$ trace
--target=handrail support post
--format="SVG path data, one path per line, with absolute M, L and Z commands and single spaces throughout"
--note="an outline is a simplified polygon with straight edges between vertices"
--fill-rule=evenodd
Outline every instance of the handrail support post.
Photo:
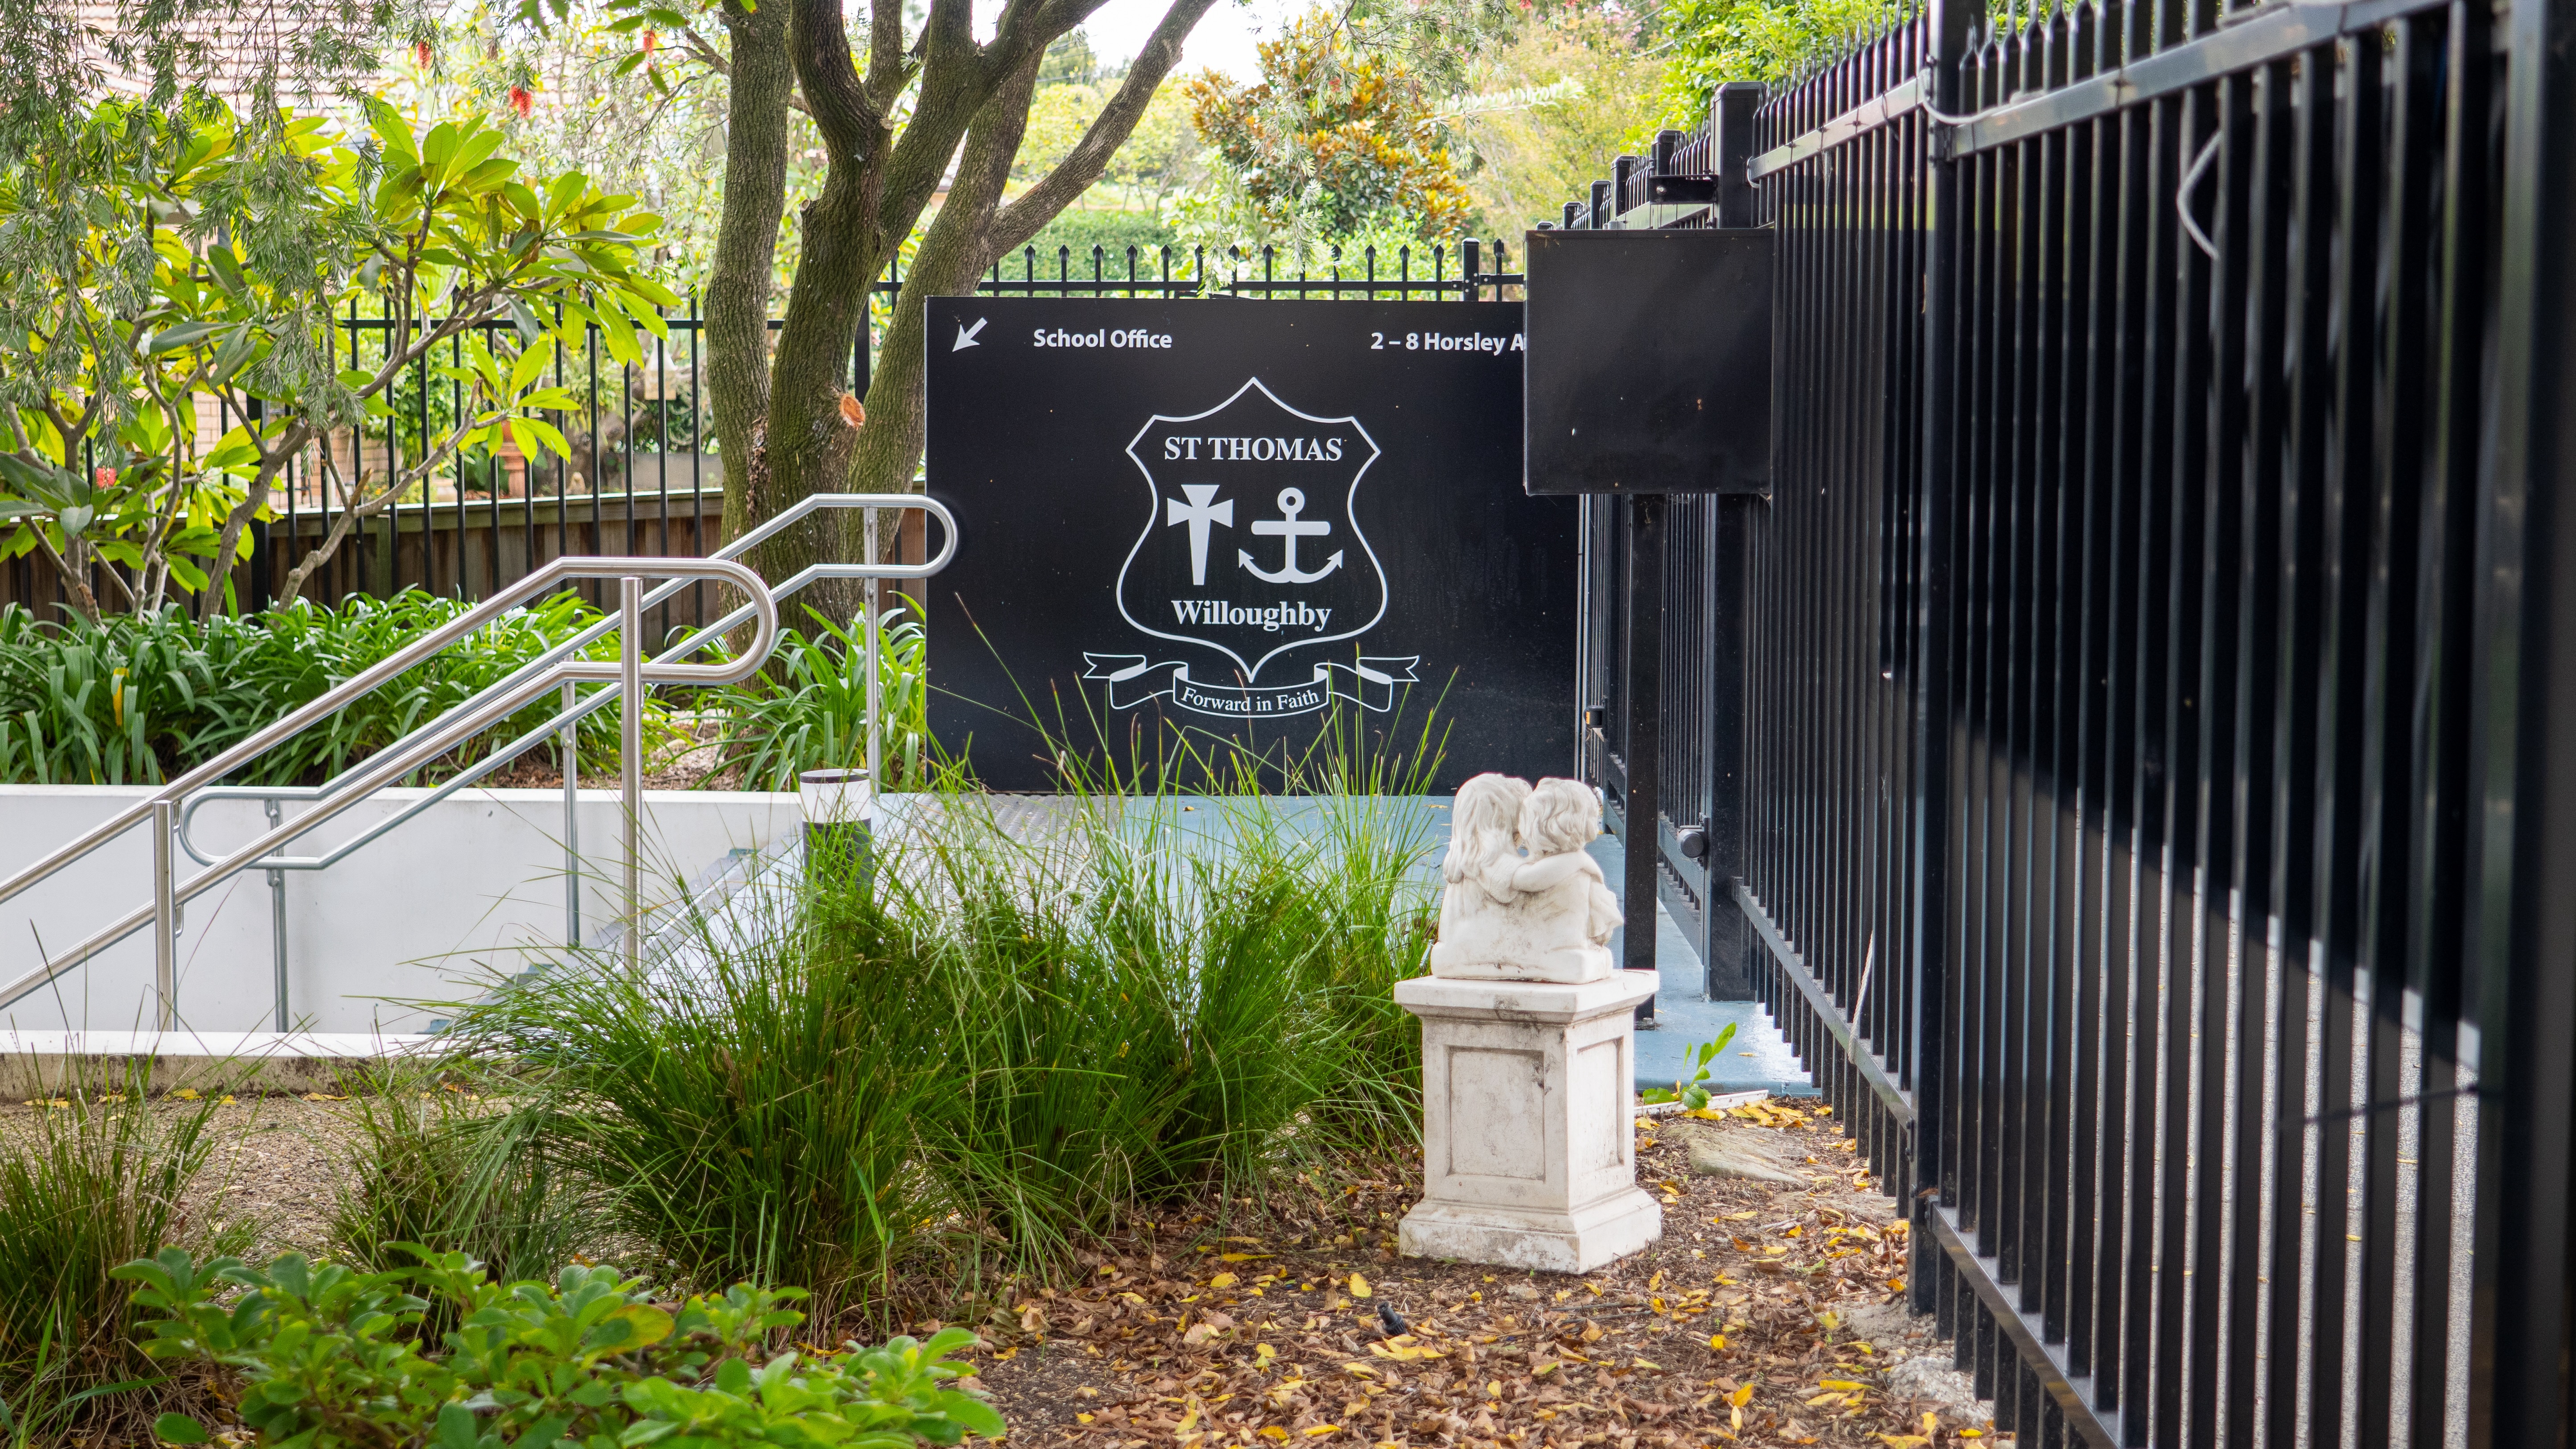
M 156 995 L 155 1020 L 158 1031 L 169 1032 L 175 1028 L 175 1010 L 178 914 L 174 888 L 175 806 L 170 800 L 154 800 L 151 809 Z
M 291 1030 L 289 994 L 287 932 L 285 894 L 285 870 L 271 867 L 266 873 L 271 898 L 275 1028 L 280 1034 Z M 272 830 L 281 822 L 282 809 L 280 800 L 273 797 L 263 800 L 264 814 Z
M 865 655 L 866 686 L 865 719 L 867 780 L 872 804 L 882 793 L 882 703 L 880 665 L 880 580 L 873 572 L 879 561 L 878 509 L 872 506 L 863 509 L 863 562 L 871 572 L 864 582 L 866 622 Z
M 576 683 L 568 678 L 560 684 L 564 722 L 560 735 L 559 753 L 563 784 L 565 882 L 564 880 L 565 943 L 569 950 L 580 945 L 580 865 L 578 849 L 578 719 L 572 714 L 577 702 Z
M 640 876 L 638 848 L 642 763 L 642 691 L 641 606 L 642 580 L 631 574 L 620 579 L 621 619 L 621 784 L 623 811 L 624 903 L 627 926 L 623 936 L 625 956 L 630 969 L 640 963 L 642 921 L 639 910 Z

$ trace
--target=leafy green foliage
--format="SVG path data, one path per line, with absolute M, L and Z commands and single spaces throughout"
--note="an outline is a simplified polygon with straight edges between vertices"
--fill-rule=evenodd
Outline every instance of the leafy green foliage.
M 276 116 L 258 145 L 222 106 L 202 100 L 170 111 L 113 102 L 77 112 L 47 145 L 0 155 L 0 439 L 0 559 L 39 554 L 54 565 L 84 614 L 98 615 L 88 565 L 118 563 L 125 607 L 149 613 L 180 591 L 206 594 L 210 573 L 237 558 L 279 472 L 349 428 L 389 426 L 396 380 L 423 370 L 462 394 L 450 417 L 393 475 L 341 478 L 341 449 L 320 453 L 344 525 L 376 512 L 464 454 L 506 439 L 528 454 L 570 452 L 549 414 L 576 410 L 571 393 L 546 381 L 558 341 L 578 350 L 595 324 L 616 361 L 641 362 L 638 329 L 664 335 L 656 310 L 679 299 L 638 270 L 639 247 L 659 221 L 578 174 L 528 178 L 500 149 L 504 133 L 476 119 L 415 130 L 393 107 L 370 99 L 363 146 L 310 117 Z M 363 300 L 386 319 L 390 344 L 365 366 L 339 346 L 337 313 Z M 199 436 L 199 398 L 220 398 L 242 423 L 216 441 Z M 288 578 L 287 596 L 348 532 L 340 526 Z M 506 318 L 516 328 L 487 338 L 483 325 Z
M 219 617 L 199 623 L 177 609 L 43 625 L 19 605 L 0 606 L 0 781 L 40 783 L 150 783 L 211 757 L 472 607 L 408 589 L 386 601 L 354 597 L 335 610 L 303 602 L 249 619 Z M 597 620 L 599 612 L 569 592 L 503 616 L 269 753 L 242 774 L 247 783 L 294 783 L 338 771 L 489 686 Z M 585 761 L 614 760 L 619 744 L 615 711 L 602 710 L 583 721 L 581 744 Z M 514 719 L 510 738 L 548 718 L 551 702 L 531 706 Z M 662 704 L 648 699 L 648 729 L 667 734 Z M 614 659 L 614 635 L 587 646 L 588 658 Z M 470 763 L 488 743 L 476 740 L 450 763 Z
M 806 610 L 819 632 L 811 638 L 793 628 L 781 627 L 769 667 L 742 684 L 703 691 L 699 704 L 726 712 L 720 766 L 707 779 L 726 779 L 739 767 L 739 788 L 793 792 L 804 769 L 855 768 L 866 763 L 866 621 L 862 617 L 843 627 L 810 607 Z M 886 606 L 877 622 L 884 759 L 888 782 L 911 778 L 929 743 L 926 633 L 921 622 L 900 605 Z
M 1664 74 L 1663 107 L 1665 125 L 1689 130 L 1705 122 L 1711 94 L 1718 84 L 1731 81 L 1761 82 L 1777 87 L 1824 60 L 1849 35 L 1894 22 L 1911 8 L 1905 0 L 1668 0 L 1661 21 L 1670 41 Z
M 1697 1068 L 1687 1081 L 1676 1083 L 1673 1089 L 1648 1088 L 1640 1093 L 1640 1100 L 1653 1105 L 1679 1101 L 1686 1110 L 1698 1111 L 1706 1108 L 1711 1096 L 1705 1085 L 1710 1076 L 1711 1062 L 1732 1042 L 1738 1025 L 1730 1021 L 1712 1041 L 1690 1049 L 1685 1060 Z
M 1284 36 L 1259 46 L 1261 80 L 1245 87 L 1210 72 L 1188 82 L 1194 126 L 1225 174 L 1220 179 L 1230 223 L 1247 234 L 1339 238 L 1380 223 L 1426 238 L 1453 234 L 1468 221 L 1468 198 L 1434 120 L 1431 92 L 1423 79 L 1399 57 L 1354 53 L 1335 14 L 1320 9 L 1298 19 Z
M 161 1377 L 134 1350 L 129 1290 L 111 1271 L 132 1258 L 168 1250 L 221 1251 L 239 1246 L 246 1234 L 209 1221 L 188 1190 L 207 1168 L 215 1145 L 208 1104 L 156 1112 L 144 1103 L 140 1073 L 76 1077 L 43 1092 L 33 1118 L 0 1137 L 0 1433 L 21 1444 L 78 1424 L 95 1433 L 112 1429 L 153 1404 Z
M 783 1353 L 759 1362 L 763 1345 L 804 1316 L 788 1307 L 802 1292 L 741 1286 L 664 1308 L 636 1281 L 604 1268 L 567 1266 L 554 1282 L 498 1283 L 462 1253 L 426 1255 L 419 1270 L 365 1273 L 288 1254 L 259 1271 L 222 1257 L 201 1265 L 176 1248 L 115 1270 L 136 1285 L 135 1301 L 165 1314 L 148 1325 L 147 1353 L 167 1363 L 210 1361 L 234 1372 L 242 1388 L 237 1414 L 265 1443 L 311 1445 L 359 1443 L 432 1449 L 496 1449 L 503 1445 L 831 1445 L 849 1449 L 905 1449 L 1003 1433 L 1001 1418 L 977 1395 L 948 1386 L 969 1371 L 948 1358 L 976 1340 L 964 1329 L 831 1354 Z M 162 1439 L 206 1443 L 205 1425 L 173 1414 L 155 1426 Z M 435 1307 L 457 1321 L 436 1351 L 415 1330 Z

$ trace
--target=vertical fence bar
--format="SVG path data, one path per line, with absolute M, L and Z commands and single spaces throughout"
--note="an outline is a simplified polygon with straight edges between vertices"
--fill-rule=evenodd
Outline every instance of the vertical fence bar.
M 2576 284 L 2562 257 L 2576 212 L 2576 0 L 2531 0 L 2507 12 L 2510 63 L 2505 80 L 2493 445 L 2480 479 L 2481 508 L 2475 848 L 2484 884 L 2466 928 L 2475 973 L 2479 1099 L 2471 1361 L 2481 1369 L 2470 1385 L 2469 1430 L 2473 1445 L 2565 1444 L 2576 1408 L 2571 1356 L 2576 1338 L 2576 1051 L 2576 890 L 2576 756 L 2565 743 L 2576 736 L 2576 505 L 2566 486 L 2576 470 Z

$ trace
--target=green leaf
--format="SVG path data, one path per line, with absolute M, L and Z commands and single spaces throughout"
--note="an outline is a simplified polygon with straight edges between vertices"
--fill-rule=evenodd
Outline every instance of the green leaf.
M 554 347 L 550 338 L 542 337 L 524 347 L 511 368 L 507 397 L 516 397 L 522 394 L 542 376 L 546 368 L 553 360 Z
M 434 1432 L 430 1442 L 438 1449 L 477 1449 L 478 1442 L 473 1411 L 461 1403 L 450 1402 L 442 1406 L 437 1416 Z
M 153 335 L 147 349 L 147 355 L 159 355 L 191 345 L 223 328 L 224 324 L 217 322 L 198 321 L 184 323 L 159 331 Z
M 563 434 L 552 425 L 537 418 L 524 416 L 514 419 L 516 428 L 526 434 L 531 435 L 548 450 L 567 460 L 571 461 L 571 449 Z
M 939 1395 L 943 1408 L 949 1417 L 969 1431 L 985 1438 L 1001 1438 L 1005 1431 L 1005 1424 L 999 1413 L 987 1402 L 971 1394 L 953 1390 L 942 1390 Z
M 209 1443 L 212 1436 L 199 1422 L 187 1416 L 174 1413 L 165 1413 L 156 1419 L 153 1426 L 153 1434 L 156 1439 L 170 1443 L 194 1445 Z

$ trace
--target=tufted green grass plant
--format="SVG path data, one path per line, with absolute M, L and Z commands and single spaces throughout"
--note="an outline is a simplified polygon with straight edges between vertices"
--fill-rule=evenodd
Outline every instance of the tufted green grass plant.
M 183 1400 L 186 1385 L 171 1385 L 138 1351 L 129 1287 L 110 1273 L 126 1261 L 174 1247 L 201 1253 L 235 1251 L 249 1240 L 246 1226 L 211 1219 L 212 1195 L 190 1191 L 210 1165 L 216 1142 L 212 1103 L 147 1102 L 141 1070 L 123 1073 L 85 1071 L 41 1089 L 30 1114 L 0 1123 L 0 1438 L 10 1442 L 138 1442 L 155 1409 Z
M 1189 795 L 1088 789 L 1039 804 L 981 793 L 949 769 L 906 797 L 868 866 L 828 848 L 752 881 L 723 916 L 689 921 L 690 960 L 631 972 L 614 954 L 525 977 L 457 1015 L 451 1034 L 464 1052 L 536 1066 L 550 1148 L 602 1184 L 613 1225 L 689 1286 L 745 1280 L 810 1284 L 820 1317 L 888 1315 L 925 1282 L 951 1304 L 994 1274 L 1049 1269 L 1128 1212 L 1220 1189 L 1238 1197 L 1323 1159 L 1409 1140 L 1419 1116 L 1419 1034 L 1390 997 L 1393 982 L 1424 969 L 1430 898 L 1417 873 L 1433 828 L 1422 806 L 1398 798 L 1414 777 L 1331 769 L 1316 761 L 1312 799 L 1264 794 L 1255 771 L 1222 772 L 1233 787 Z

